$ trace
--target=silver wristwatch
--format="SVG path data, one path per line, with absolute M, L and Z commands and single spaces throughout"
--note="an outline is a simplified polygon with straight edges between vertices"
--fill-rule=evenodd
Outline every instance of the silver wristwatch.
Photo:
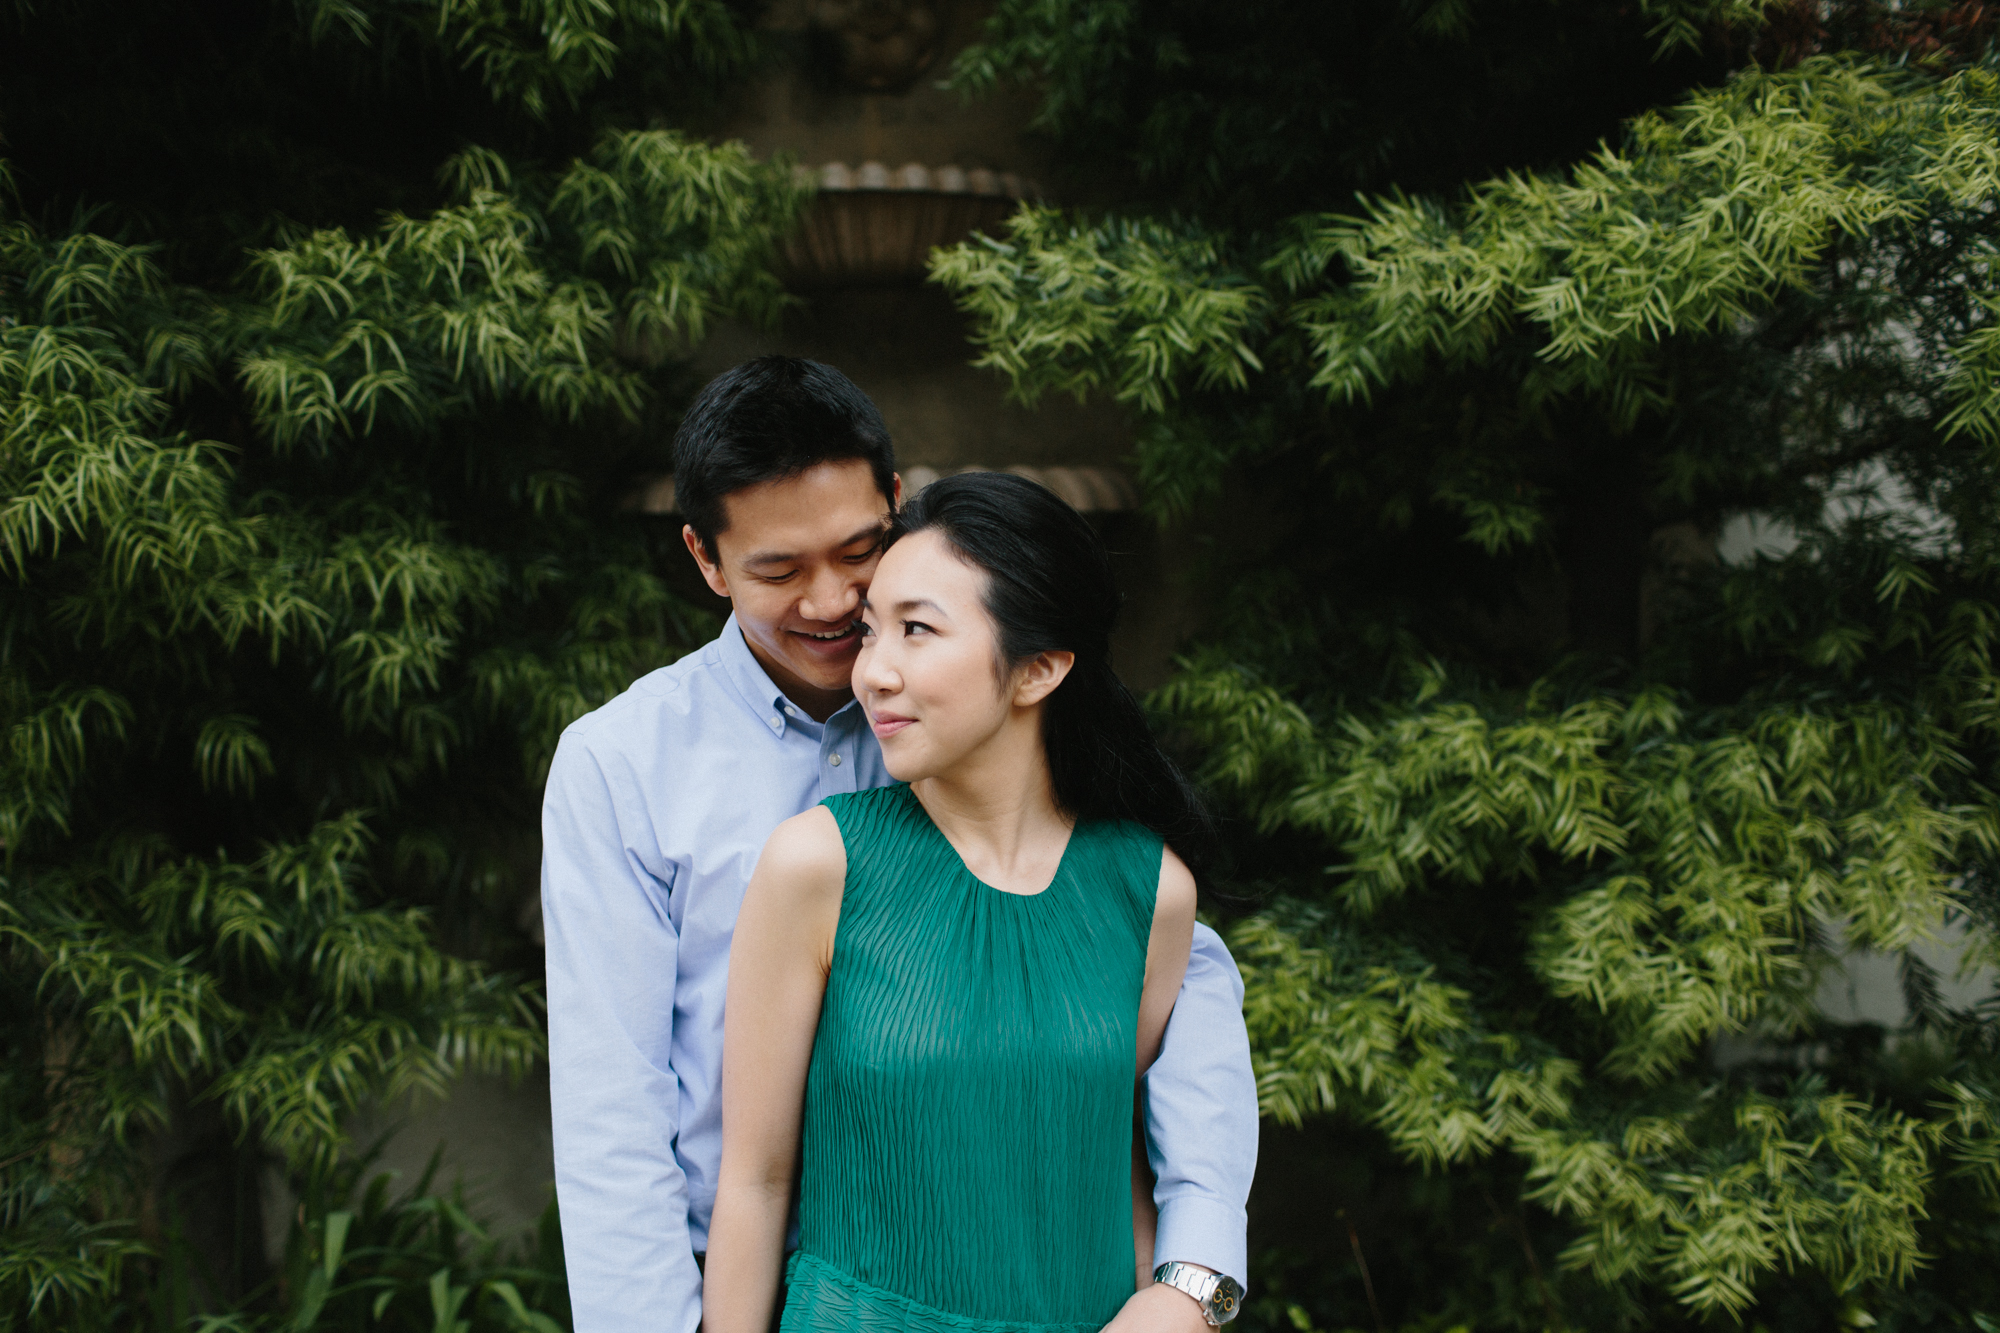
M 1240 1311 L 1242 1288 L 1236 1280 L 1224 1274 L 1212 1273 L 1174 1260 L 1158 1266 L 1153 1275 L 1155 1282 L 1174 1287 L 1196 1300 L 1208 1325 L 1218 1327 L 1234 1319 Z

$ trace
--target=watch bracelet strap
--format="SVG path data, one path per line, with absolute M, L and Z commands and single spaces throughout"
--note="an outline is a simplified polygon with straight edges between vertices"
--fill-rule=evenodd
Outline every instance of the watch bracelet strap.
M 1169 1261 L 1158 1266 L 1153 1273 L 1154 1281 L 1173 1287 L 1194 1299 L 1200 1305 L 1205 1321 L 1212 1326 L 1220 1326 L 1213 1314 L 1210 1301 L 1223 1280 L 1222 1275 L 1204 1271 L 1176 1261 Z

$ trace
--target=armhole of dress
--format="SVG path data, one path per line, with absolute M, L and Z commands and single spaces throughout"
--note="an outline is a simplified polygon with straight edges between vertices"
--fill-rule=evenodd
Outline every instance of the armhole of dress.
M 840 793 L 823 799 L 818 803 L 828 809 L 835 822 L 837 832 L 842 842 L 845 867 L 840 902 L 834 925 L 834 934 L 829 953 L 829 964 L 838 960 L 843 933 L 842 927 L 849 919 L 849 912 L 857 900 L 853 891 L 857 879 L 856 830 L 850 826 L 842 812 L 859 804 L 856 793 Z
M 1138 826 L 1138 830 L 1149 853 L 1144 862 L 1151 869 L 1143 897 L 1146 907 L 1143 923 L 1146 941 L 1145 947 L 1149 948 L 1153 923 L 1158 911 L 1159 888 L 1164 871 L 1167 846 L 1163 838 L 1149 828 Z
M 1121 820 L 1108 823 L 1094 839 L 1102 881 L 1119 887 L 1143 958 L 1149 948 L 1153 922 L 1157 912 L 1158 893 L 1164 855 L 1164 841 L 1148 827 L 1132 821 Z

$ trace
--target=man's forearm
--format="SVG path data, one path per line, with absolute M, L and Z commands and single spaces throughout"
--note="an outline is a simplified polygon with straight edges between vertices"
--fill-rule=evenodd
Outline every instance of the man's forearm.
M 702 1280 L 689 1243 L 687 1185 L 671 1153 L 671 1133 L 662 1138 L 662 1126 L 606 1116 L 604 1106 L 566 1105 L 559 1095 L 554 1105 L 557 1188 L 574 1328 L 577 1333 L 692 1333 L 699 1323 Z
M 643 815 L 620 809 L 620 799 L 588 752 L 566 736 L 553 764 L 544 806 L 543 908 L 546 943 L 553 1135 L 558 1193 L 575 1333 L 696 1333 L 702 1284 L 689 1241 L 687 1183 L 674 1154 L 681 1093 L 670 1064 L 679 940 L 662 905 L 667 887 L 635 871 L 620 823 Z
M 1145 1114 L 1150 1162 L 1157 1179 L 1154 1196 L 1159 1213 L 1154 1263 L 1176 1260 L 1210 1269 L 1247 1284 L 1246 1203 L 1256 1164 L 1258 1125 L 1256 1089 L 1241 1009 L 1241 983 L 1234 964 L 1215 932 L 1198 924 L 1187 974 L 1158 1058 L 1145 1080 Z

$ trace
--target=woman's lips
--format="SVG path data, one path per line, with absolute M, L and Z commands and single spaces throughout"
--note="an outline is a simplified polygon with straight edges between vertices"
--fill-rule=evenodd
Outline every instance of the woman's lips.
M 880 713 L 870 715 L 870 726 L 878 740 L 884 740 L 896 734 L 914 722 L 914 718 L 888 713 Z

